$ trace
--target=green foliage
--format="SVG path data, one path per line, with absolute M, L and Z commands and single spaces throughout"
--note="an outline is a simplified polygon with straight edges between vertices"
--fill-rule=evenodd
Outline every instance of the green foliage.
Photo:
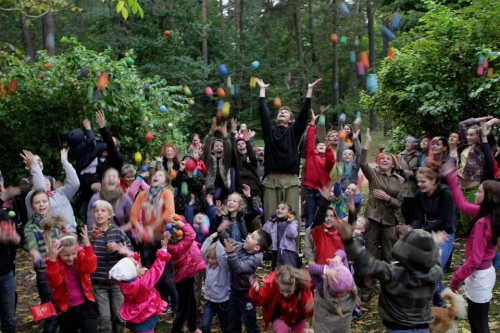
M 425 133 L 432 136 L 446 134 L 453 130 L 457 130 L 459 121 L 469 118 L 498 113 L 500 105 L 500 87 L 497 74 L 490 78 L 485 75 L 480 77 L 476 75 L 479 55 L 484 53 L 490 60 L 490 67 L 498 65 L 497 53 L 489 50 L 500 50 L 500 32 L 491 25 L 492 20 L 500 14 L 500 3 L 483 0 L 479 0 L 467 7 L 453 10 L 445 6 L 427 1 L 429 12 L 422 17 L 420 26 L 411 32 L 411 37 L 415 40 L 398 51 L 393 62 L 383 63 L 378 74 L 379 88 L 374 97 L 362 96 L 362 102 L 366 110 L 373 105 L 379 114 L 392 121 L 398 132 L 420 136 Z
M 61 55 L 49 56 L 43 51 L 38 52 L 37 63 L 27 63 L 20 51 L 7 44 L 0 44 L 0 82 L 7 87 L 12 79 L 17 80 L 17 92 L 0 101 L 1 124 L 4 137 L 10 139 L 0 146 L 2 157 L 2 171 L 8 175 L 21 164 L 18 154 L 21 149 L 28 149 L 40 155 L 44 161 L 49 173 L 55 172 L 54 168 L 58 168 L 59 150 L 65 143 L 65 135 L 73 128 L 81 127 L 82 119 L 87 118 L 94 122 L 96 110 L 100 109 L 105 111 L 107 125 L 115 136 L 121 140 L 122 151 L 128 161 L 133 161 L 132 156 L 135 151 L 148 152 L 154 157 L 166 141 L 184 145 L 184 133 L 183 129 L 187 118 L 187 98 L 181 94 L 181 86 L 169 86 L 165 80 L 157 76 L 149 79 L 140 78 L 134 66 L 127 65 L 126 59 L 116 60 L 110 56 L 111 50 L 100 52 L 88 50 L 73 38 L 63 38 L 62 42 L 69 45 L 68 51 Z M 96 84 L 102 73 L 108 73 L 109 81 L 105 90 L 99 93 L 99 99 L 94 99 L 98 91 Z M 153 142 L 147 143 L 144 138 L 147 131 L 152 131 L 155 135 Z M 163 115 L 158 111 L 161 104 L 167 106 L 167 113 Z M 146 116 L 149 120 L 147 126 L 140 126 Z M 133 51 L 125 53 L 127 57 L 134 57 Z M 145 91 L 146 84 L 150 86 L 150 92 Z M 167 123 L 173 123 L 173 128 L 168 128 Z

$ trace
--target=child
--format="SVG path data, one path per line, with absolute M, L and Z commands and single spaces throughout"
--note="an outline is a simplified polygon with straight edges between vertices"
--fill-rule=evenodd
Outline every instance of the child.
M 311 111 L 311 120 L 307 131 L 307 135 L 305 153 L 305 165 L 303 185 L 306 189 L 305 191 L 306 217 L 306 229 L 312 225 L 315 213 L 321 197 L 319 190 L 324 184 L 330 182 L 330 173 L 336 161 L 330 145 L 328 147 L 323 143 L 319 142 L 316 146 L 316 128 L 315 124 L 316 120 L 320 115 L 315 115 L 312 109 Z
M 310 264 L 308 268 L 312 280 L 316 288 L 316 294 L 314 298 L 314 307 L 313 326 L 314 332 L 321 333 L 346 333 L 350 330 L 352 314 L 356 303 L 357 298 L 354 291 L 355 287 L 352 276 L 347 266 L 346 253 L 342 250 L 338 250 L 335 255 L 334 259 L 330 261 L 328 265 Z
M 276 333 L 286 333 L 290 332 L 289 326 L 293 333 L 301 333 L 308 330 L 308 326 L 306 319 L 313 315 L 314 301 L 310 287 L 310 278 L 306 271 L 295 268 L 285 264 L 269 274 L 264 280 L 264 285 L 261 289 L 257 278 L 250 277 L 251 288 L 248 295 L 249 299 L 254 306 L 263 306 L 264 332 L 271 322 Z
M 488 319 L 489 306 L 496 277 L 495 270 L 490 263 L 494 257 L 500 232 L 500 183 L 490 180 L 483 182 L 479 187 L 476 195 L 474 204 L 468 203 L 457 185 L 456 173 L 452 165 L 445 165 L 448 183 L 452 192 L 456 207 L 462 212 L 473 217 L 469 228 L 466 233 L 467 237 L 465 248 L 465 262 L 454 274 L 449 287 L 454 291 L 458 291 L 461 283 L 465 280 L 465 291 L 468 303 L 468 317 L 472 332 L 489 332 Z M 482 131 L 483 136 L 482 141 L 486 142 L 486 136 L 490 129 L 483 126 Z
M 48 283 L 52 290 L 52 295 L 54 300 L 61 312 L 57 317 L 60 333 L 77 333 L 79 329 L 83 333 L 97 333 L 97 306 L 92 291 L 90 276 L 96 270 L 97 260 L 89 240 L 86 225 L 83 226 L 81 235 L 84 248 L 78 245 L 76 234 L 65 232 L 58 235 L 54 241 L 51 240 L 50 231 L 55 226 L 55 217 L 47 220 L 44 226 L 44 235 L 47 246 L 47 267 L 46 274 Z
M 116 264 L 112 268 L 109 273 L 111 277 L 118 281 L 120 289 L 124 296 L 124 301 L 120 311 L 120 315 L 132 333 L 141 332 L 154 333 L 154 328 L 158 320 L 158 315 L 162 313 L 167 307 L 167 303 L 163 301 L 159 293 L 154 287 L 160 278 L 164 270 L 165 264 L 170 261 L 171 256 L 167 251 L 168 239 L 161 240 L 162 246 L 156 253 L 157 258 L 149 270 L 138 265 L 137 261 L 131 258 L 123 258 Z
M 179 300 L 179 309 L 174 319 L 172 326 L 172 333 L 180 333 L 186 320 L 188 321 L 189 333 L 202 333 L 196 327 L 196 318 L 197 310 L 194 292 L 194 275 L 198 272 L 206 269 L 206 265 L 202 258 L 199 248 L 194 241 L 195 237 L 195 233 L 192 227 L 188 224 L 182 215 L 177 222 L 171 216 L 169 221 L 173 228 L 166 236 L 169 241 L 168 248 L 172 256 L 174 262 L 175 276 L 175 283 Z
M 188 149 L 188 154 L 191 154 L 196 163 L 198 172 L 199 172 L 204 175 L 207 173 L 206 166 L 203 160 L 201 160 L 200 156 L 200 152 L 202 152 L 202 149 L 195 146 L 190 145 Z
M 227 213 L 223 217 L 221 201 L 217 200 L 216 205 L 217 223 L 220 224 L 223 220 L 227 220 L 232 223 L 230 227 L 227 231 L 232 240 L 237 242 L 241 242 L 245 240 L 247 236 L 257 229 L 252 222 L 255 217 L 259 215 L 259 209 L 257 204 L 251 195 L 251 188 L 245 184 L 242 184 L 243 190 L 246 201 L 243 198 L 239 193 L 233 193 L 227 197 L 226 208 Z
M 230 291 L 230 274 L 226 255 L 224 248 L 220 242 L 214 242 L 218 234 L 214 233 L 207 238 L 203 244 L 201 252 L 207 266 L 205 284 L 205 303 L 202 320 L 202 333 L 210 333 L 212 324 L 213 317 L 217 315 L 222 333 L 228 333 L 228 317 L 229 307 L 228 307 Z
M 95 225 L 90 232 L 90 241 L 97 258 L 97 267 L 94 273 L 91 277 L 95 298 L 98 306 L 99 314 L 99 332 L 111 333 L 112 332 L 124 332 L 125 324 L 119 314 L 119 310 L 123 302 L 123 297 L 116 280 L 109 277 L 109 269 L 124 257 L 133 256 L 138 259 L 138 255 L 132 252 L 132 248 L 131 243 L 125 232 L 115 225 L 110 223 L 113 215 L 113 208 L 109 202 L 102 200 L 98 200 L 93 203 L 94 207 L 92 211 L 95 222 Z
M 343 219 L 347 218 L 349 210 L 347 205 L 347 201 L 354 197 L 354 203 L 357 211 L 360 208 L 362 200 L 362 196 L 359 192 L 358 186 L 354 183 L 349 184 L 343 194 L 339 180 L 340 176 L 335 183 L 333 188 L 333 192 L 330 193 L 330 197 L 332 198 L 332 204 L 339 219 Z
M 298 222 L 295 217 L 291 212 L 292 209 L 290 205 L 286 203 L 280 203 L 276 211 L 276 218 L 270 220 L 265 223 L 262 229 L 270 234 L 272 238 L 272 263 L 271 270 L 273 270 L 277 267 L 283 265 L 289 265 L 293 267 L 297 267 L 296 240 L 298 236 Z
M 43 228 L 50 209 L 50 202 L 48 194 L 43 190 L 36 190 L 31 196 L 30 204 L 33 214 L 24 228 L 25 242 L 25 247 L 33 261 L 36 274 L 36 280 L 39 296 L 42 304 L 47 302 L 52 301 L 51 290 L 46 279 L 46 267 L 43 260 L 46 253 L 46 244 L 43 235 Z M 43 333 L 55 333 L 57 330 L 57 317 L 54 316 L 45 320 L 44 323 Z M 53 237 L 55 238 L 62 230 L 54 228 L 51 231 Z
M 271 236 L 266 231 L 259 229 L 248 235 L 244 243 L 232 243 L 226 230 L 229 226 L 229 222 L 226 221 L 218 227 L 219 235 L 219 240 L 225 247 L 225 251 L 228 256 L 228 263 L 231 274 L 231 287 L 229 303 L 229 332 L 241 332 L 242 326 L 244 322 L 248 333 L 260 333 L 261 331 L 257 323 L 256 310 L 249 301 L 248 294 L 250 287 L 249 276 L 254 276 L 258 266 L 262 265 L 262 252 L 267 250 L 271 246 L 272 242 Z
M 351 135 L 353 140 L 354 148 L 348 149 L 347 138 L 344 140 L 340 139 L 337 148 L 337 157 L 343 161 L 339 163 L 339 176 L 341 184 L 342 190 L 345 191 L 348 185 L 352 184 L 352 183 L 356 184 L 358 182 L 358 178 L 360 167 L 359 160 L 360 162 L 361 149 L 361 145 L 359 139 L 360 131 L 362 130 L 358 129 Z M 347 128 L 349 125 L 344 126 Z

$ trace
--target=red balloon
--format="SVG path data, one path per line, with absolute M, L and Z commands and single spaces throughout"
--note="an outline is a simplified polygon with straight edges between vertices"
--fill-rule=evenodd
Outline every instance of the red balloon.
M 194 170 L 196 167 L 196 162 L 193 160 L 192 159 L 188 160 L 185 164 L 185 167 L 186 171 L 190 172 L 194 171 Z
M 154 137 L 152 132 L 151 131 L 149 132 L 145 135 L 145 139 L 147 142 L 151 142 L 153 140 L 153 136 Z

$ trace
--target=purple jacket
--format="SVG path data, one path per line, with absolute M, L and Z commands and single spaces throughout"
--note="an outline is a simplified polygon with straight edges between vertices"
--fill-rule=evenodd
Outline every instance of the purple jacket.
M 294 219 L 294 220 L 289 221 L 284 233 L 281 238 L 280 243 L 280 250 L 296 251 L 296 239 L 298 236 L 298 221 Z M 273 251 L 277 251 L 278 231 L 278 223 L 269 219 L 264 225 L 262 229 L 270 234 L 272 238 L 273 247 L 272 248 Z

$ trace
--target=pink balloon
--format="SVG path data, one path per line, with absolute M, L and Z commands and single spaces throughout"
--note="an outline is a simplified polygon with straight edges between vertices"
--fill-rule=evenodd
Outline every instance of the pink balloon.
M 358 61 L 360 62 L 357 62 L 357 67 L 358 75 L 360 76 L 364 76 L 365 74 L 365 69 L 364 65 L 362 61 Z
M 484 75 L 484 69 L 485 69 L 483 65 L 479 65 L 477 69 L 477 76 L 481 77 L 482 76 Z
M 205 92 L 206 96 L 210 98 L 213 97 L 213 91 L 211 87 L 207 86 L 205 89 Z

